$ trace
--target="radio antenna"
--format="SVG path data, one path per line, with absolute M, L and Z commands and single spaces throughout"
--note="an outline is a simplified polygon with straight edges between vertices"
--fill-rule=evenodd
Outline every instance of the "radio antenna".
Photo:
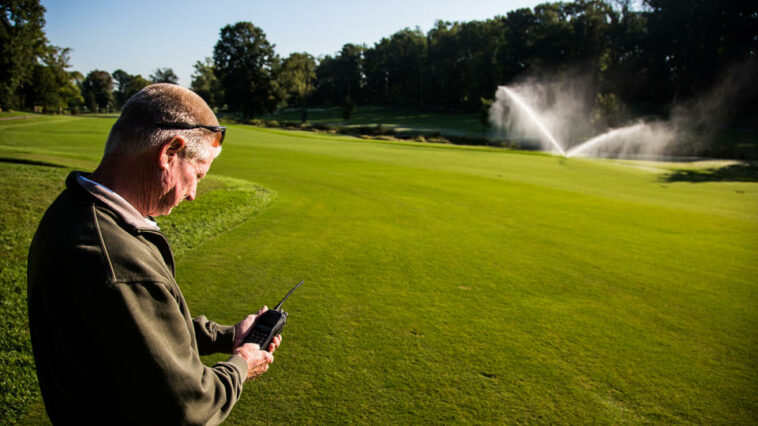
M 274 309 L 274 310 L 279 311 L 283 303 L 284 303 L 291 293 L 295 291 L 300 285 L 304 283 L 304 279 L 303 281 L 301 281 L 292 288 L 284 297 Z

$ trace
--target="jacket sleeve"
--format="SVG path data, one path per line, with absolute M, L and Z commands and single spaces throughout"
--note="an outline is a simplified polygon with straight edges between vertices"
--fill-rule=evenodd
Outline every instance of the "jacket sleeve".
M 202 315 L 193 319 L 193 324 L 194 328 L 200 355 L 208 355 L 216 353 L 232 353 L 235 335 L 235 326 L 230 326 L 220 325 L 213 321 L 208 320 L 206 316 Z
M 102 390 L 113 394 L 108 400 L 115 412 L 121 412 L 128 423 L 143 424 L 217 424 L 227 417 L 233 406 L 239 399 L 247 372 L 247 364 L 243 358 L 234 356 L 211 367 L 205 366 L 193 346 L 187 319 L 182 315 L 178 302 L 165 285 L 153 282 L 128 282 L 99 286 L 91 296 L 95 299 L 87 305 L 94 310 L 91 317 L 99 319 L 91 325 L 102 339 L 98 339 L 94 357 L 94 366 L 101 369 L 104 383 L 114 383 L 118 385 Z

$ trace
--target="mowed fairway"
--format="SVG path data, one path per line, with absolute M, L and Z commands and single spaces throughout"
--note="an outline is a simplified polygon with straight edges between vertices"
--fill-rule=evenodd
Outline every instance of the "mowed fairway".
M 290 314 L 281 347 L 269 372 L 246 388 L 228 424 L 275 423 L 616 423 L 621 422 L 756 423 L 758 414 L 758 182 L 668 182 L 663 166 L 604 160 L 569 159 L 491 149 L 370 142 L 345 137 L 231 126 L 221 155 L 210 173 L 257 182 L 278 195 L 263 213 L 185 253 L 178 261 L 178 280 L 194 314 L 232 323 L 264 304 L 272 306 L 300 279 L 307 281 L 283 306 Z M 2 155 L 57 158 L 90 164 L 98 159 L 112 119 L 72 118 L 9 126 L 2 135 Z

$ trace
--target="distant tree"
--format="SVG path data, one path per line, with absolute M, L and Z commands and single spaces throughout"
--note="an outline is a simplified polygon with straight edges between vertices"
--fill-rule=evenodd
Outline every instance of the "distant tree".
M 337 72 L 338 63 L 337 59 L 329 55 L 320 58 L 316 67 L 316 77 L 314 98 L 320 103 L 330 105 L 339 104 L 342 102 L 340 90 L 338 88 L 339 82 Z
M 393 34 L 390 38 L 384 38 L 372 48 L 367 49 L 364 53 L 364 71 L 366 78 L 365 93 L 393 103 L 415 104 L 419 105 L 423 103 L 424 66 L 427 54 L 426 43 L 426 37 L 419 29 L 411 30 L 406 28 Z
M 143 88 L 151 83 L 151 82 L 140 75 L 131 75 L 120 69 L 113 72 L 112 77 L 116 87 L 113 93 L 116 108 L 120 109 L 129 98 Z
M 27 83 L 19 92 L 22 96 L 24 109 L 38 111 L 38 107 L 43 110 L 38 112 L 46 112 L 57 111 L 60 101 L 58 91 L 58 86 L 55 74 L 51 68 L 41 63 L 35 63 L 31 69 L 31 75 Z
M 514 11 L 508 12 L 503 21 L 505 28 L 505 35 L 507 42 L 506 48 L 502 52 L 498 62 L 507 64 L 504 70 L 504 82 L 510 81 L 516 77 L 530 71 L 533 59 L 533 44 L 536 34 L 539 30 L 537 23 L 537 19 L 531 9 L 526 8 L 522 8 Z
M 530 65 L 540 71 L 551 71 L 556 72 L 569 63 L 574 62 L 577 56 L 584 55 L 584 61 L 589 57 L 597 57 L 602 49 L 602 30 L 593 19 L 601 19 L 605 16 L 595 6 L 595 2 L 590 1 L 582 4 L 546 3 L 535 6 L 533 12 L 533 25 L 536 30 L 532 33 L 531 50 L 529 57 Z M 582 35 L 577 34 L 581 29 Z
M 48 106 L 51 111 L 55 110 L 59 113 L 63 113 L 63 109 L 76 110 L 83 102 L 83 98 L 79 89 L 75 81 L 75 75 L 67 70 L 71 67 L 70 62 L 70 48 L 62 48 L 50 46 L 44 62 L 53 75 L 56 84 L 55 95 L 57 98 L 57 103 L 51 103 Z
M 41 62 L 36 63 L 33 67 L 30 82 L 21 89 L 26 107 L 30 110 L 41 107 L 44 112 L 62 113 L 65 108 L 76 112 L 83 102 L 80 91 L 75 82 L 76 74 L 66 71 L 70 66 L 69 48 L 61 48 L 50 45 L 46 50 Z
M 0 107 L 5 108 L 19 107 L 20 103 L 17 95 L 18 89 L 23 87 L 31 78 L 40 57 L 44 55 L 47 42 L 43 29 L 45 22 L 44 17 L 45 9 L 38 0 L 3 0 L 0 4 Z
M 316 69 L 316 97 L 323 102 L 330 104 L 342 105 L 344 110 L 352 112 L 355 108 L 355 104 L 358 100 L 362 100 L 364 82 L 363 71 L 363 54 L 365 46 L 348 43 L 344 45 L 336 57 L 326 56 L 321 59 Z
M 116 108 L 120 109 L 128 98 L 126 91 L 130 81 L 133 77 L 122 69 L 118 69 L 111 74 L 115 84 L 114 97 Z
M 434 27 L 427 33 L 428 71 L 429 79 L 428 101 L 438 106 L 453 107 L 459 107 L 465 98 L 465 90 L 467 83 L 464 70 L 465 46 L 461 46 L 458 36 L 460 24 L 441 21 L 437 21 Z
M 83 84 L 85 77 L 78 71 L 70 71 L 69 74 L 71 78 L 71 83 L 76 87 L 76 91 L 79 95 L 78 102 L 69 107 L 72 113 L 79 113 L 86 105 L 86 100 L 82 91 Z
M 363 52 L 366 46 L 348 43 L 343 46 L 337 59 L 336 76 L 344 105 L 350 104 L 361 98 L 363 83 Z
M 85 104 L 92 112 L 104 112 L 109 110 L 113 105 L 113 81 L 111 76 L 107 71 L 97 70 L 92 70 L 86 77 L 82 84 L 82 94 L 85 100 Z
M 59 89 L 61 93 L 61 97 L 71 113 L 75 114 L 78 113 L 84 104 L 84 99 L 81 93 L 79 82 L 83 80 L 83 76 L 78 71 L 70 71 L 72 72 L 67 72 L 68 78 L 63 86 Z
M 132 79 L 128 83 L 126 92 L 127 96 L 126 98 L 127 100 L 133 95 L 139 91 L 143 88 L 151 84 L 150 80 L 146 79 L 139 74 L 137 74 L 132 76 Z
M 158 68 L 149 77 L 152 83 L 163 83 L 178 84 L 179 78 L 174 72 L 172 68 Z
M 315 59 L 309 53 L 293 53 L 283 61 L 281 71 L 279 75 L 280 86 L 284 89 L 287 96 L 287 100 L 300 106 L 301 113 L 301 122 L 307 122 L 307 100 L 309 96 L 315 89 L 316 67 Z
M 207 57 L 202 61 L 197 61 L 194 66 L 195 71 L 192 75 L 191 89 L 204 99 L 211 108 L 219 108 L 223 106 L 224 98 L 223 89 L 214 71 L 215 67 L 212 59 Z
M 383 38 L 372 47 L 368 48 L 364 51 L 364 77 L 365 83 L 363 92 L 364 100 L 368 103 L 381 104 L 388 103 L 390 96 L 389 94 L 390 90 L 388 60 L 388 49 L 389 39 Z
M 692 97 L 712 87 L 726 67 L 733 66 L 736 62 L 755 60 L 758 49 L 758 1 L 720 1 L 694 0 L 686 2 L 671 0 L 644 0 L 651 10 L 648 21 L 649 43 L 648 54 L 654 56 L 656 64 L 662 64 L 669 77 L 668 82 L 673 91 L 669 96 L 681 99 Z
M 214 48 L 215 73 L 220 81 L 224 91 L 224 97 L 227 105 L 230 109 L 240 112 L 245 118 L 266 112 L 273 112 L 280 100 L 281 95 L 277 82 L 277 74 L 279 67 L 279 58 L 274 51 L 274 46 L 269 43 L 263 31 L 249 22 L 240 22 L 223 27 L 220 32 L 220 38 Z

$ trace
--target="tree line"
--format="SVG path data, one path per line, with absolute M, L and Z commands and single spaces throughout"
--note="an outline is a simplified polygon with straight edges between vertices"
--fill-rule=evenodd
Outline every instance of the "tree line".
M 347 43 L 335 54 L 316 58 L 307 52 L 293 53 L 282 60 L 262 30 L 249 22 L 240 22 L 223 27 L 211 56 L 195 62 L 191 85 L 214 109 L 247 118 L 257 116 L 288 106 L 300 108 L 305 122 L 309 105 L 340 105 L 348 118 L 357 104 L 378 104 L 474 111 L 487 105 L 497 87 L 528 75 L 572 73 L 579 69 L 594 89 L 597 109 L 610 115 L 623 103 L 653 110 L 695 97 L 712 88 L 736 63 L 754 63 L 758 44 L 758 2 L 734 0 L 644 0 L 639 10 L 631 7 L 631 0 L 576 0 L 572 2 L 543 3 L 533 8 L 522 8 L 488 20 L 465 22 L 438 21 L 429 32 L 406 28 L 381 39 L 372 46 Z M 48 112 L 117 110 L 129 96 L 151 82 L 179 80 L 170 68 L 157 69 L 148 79 L 118 69 L 111 73 L 96 69 L 85 76 L 69 70 L 69 49 L 49 45 L 43 36 L 44 8 L 36 1 L 3 1 L 2 56 L 0 66 L 0 105 L 4 108 L 41 108 Z M 755 107 L 754 95 L 749 106 Z

